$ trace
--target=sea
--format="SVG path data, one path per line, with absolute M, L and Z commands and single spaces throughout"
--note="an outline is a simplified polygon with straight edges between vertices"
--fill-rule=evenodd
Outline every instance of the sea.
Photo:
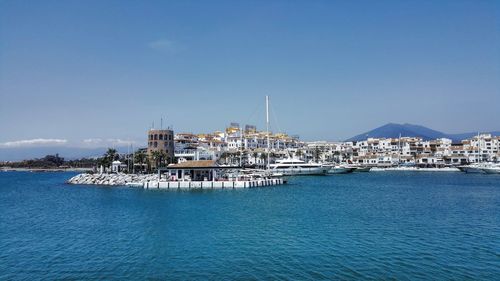
M 0 172 L 0 280 L 333 280 L 500 280 L 500 176 L 458 173 L 392 172 L 364 173 L 315 177 L 291 177 L 287 185 L 236 190 L 208 190 L 184 191 L 144 190 L 140 188 L 73 185 L 64 184 L 74 173 Z

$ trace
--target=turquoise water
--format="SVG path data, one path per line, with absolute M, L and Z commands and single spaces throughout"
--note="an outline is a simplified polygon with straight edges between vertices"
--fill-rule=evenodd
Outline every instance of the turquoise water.
M 290 179 L 290 185 L 255 189 L 181 192 L 86 186 L 72 186 L 63 184 L 73 173 L 37 173 L 0 172 L 0 280 L 69 279 L 175 279 L 179 280 L 194 279 L 313 279 L 428 279 L 439 280 L 454 279 L 497 280 L 500 275 L 500 176 L 453 173 L 365 173 L 324 177 L 305 177 Z

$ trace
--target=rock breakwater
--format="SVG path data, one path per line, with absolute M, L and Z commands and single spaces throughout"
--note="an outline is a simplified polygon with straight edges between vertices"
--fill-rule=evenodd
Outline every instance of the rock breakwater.
M 93 174 L 83 173 L 75 176 L 68 180 L 67 183 L 72 184 L 77 184 L 100 185 L 107 185 L 114 186 L 132 184 L 142 184 L 149 181 L 157 180 L 158 176 L 155 174 L 148 174 L 144 175 L 136 174 Z

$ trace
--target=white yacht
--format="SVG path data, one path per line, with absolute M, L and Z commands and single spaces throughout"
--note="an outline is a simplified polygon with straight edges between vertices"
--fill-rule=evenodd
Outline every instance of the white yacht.
M 315 163 L 305 163 L 304 161 L 297 159 L 289 158 L 287 159 L 277 160 L 275 164 L 270 164 L 270 171 L 274 173 L 279 173 L 285 176 L 306 175 L 325 175 L 329 169 L 329 167 L 322 166 L 321 164 Z
M 455 167 L 426 167 L 404 166 L 400 166 L 398 167 L 385 167 L 387 168 L 377 167 L 371 168 L 370 172 L 391 171 L 395 171 L 414 172 L 458 172 L 461 170 Z
M 457 167 L 460 169 L 460 170 L 466 173 L 485 173 L 482 169 L 487 167 L 488 166 L 484 163 L 473 163 L 471 164 Z
M 330 169 L 326 172 L 329 174 L 344 174 L 351 173 L 357 168 L 353 167 L 349 167 L 345 165 L 325 165 Z
M 363 172 L 368 172 L 370 171 L 372 167 L 368 166 L 365 166 L 357 164 L 349 164 L 351 165 L 347 165 L 347 167 L 355 169 L 352 171 L 356 173 Z
M 483 167 L 481 169 L 484 173 L 489 174 L 500 174 L 500 163 L 490 163 L 490 164 Z

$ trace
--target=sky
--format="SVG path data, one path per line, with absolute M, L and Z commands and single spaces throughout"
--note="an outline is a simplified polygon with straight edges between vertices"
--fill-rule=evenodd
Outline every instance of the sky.
M 13 1 L 0 0 L 0 146 L 9 147 L 28 145 L 94 145 L 132 141 L 146 144 L 146 131 L 153 125 L 160 128 L 160 117 L 177 132 L 208 132 L 224 129 L 231 121 L 265 127 L 265 94 L 271 97 L 271 129 L 299 136 L 305 140 L 342 140 L 390 122 L 418 124 L 449 133 L 500 130 L 500 1 L 196 1 Z

